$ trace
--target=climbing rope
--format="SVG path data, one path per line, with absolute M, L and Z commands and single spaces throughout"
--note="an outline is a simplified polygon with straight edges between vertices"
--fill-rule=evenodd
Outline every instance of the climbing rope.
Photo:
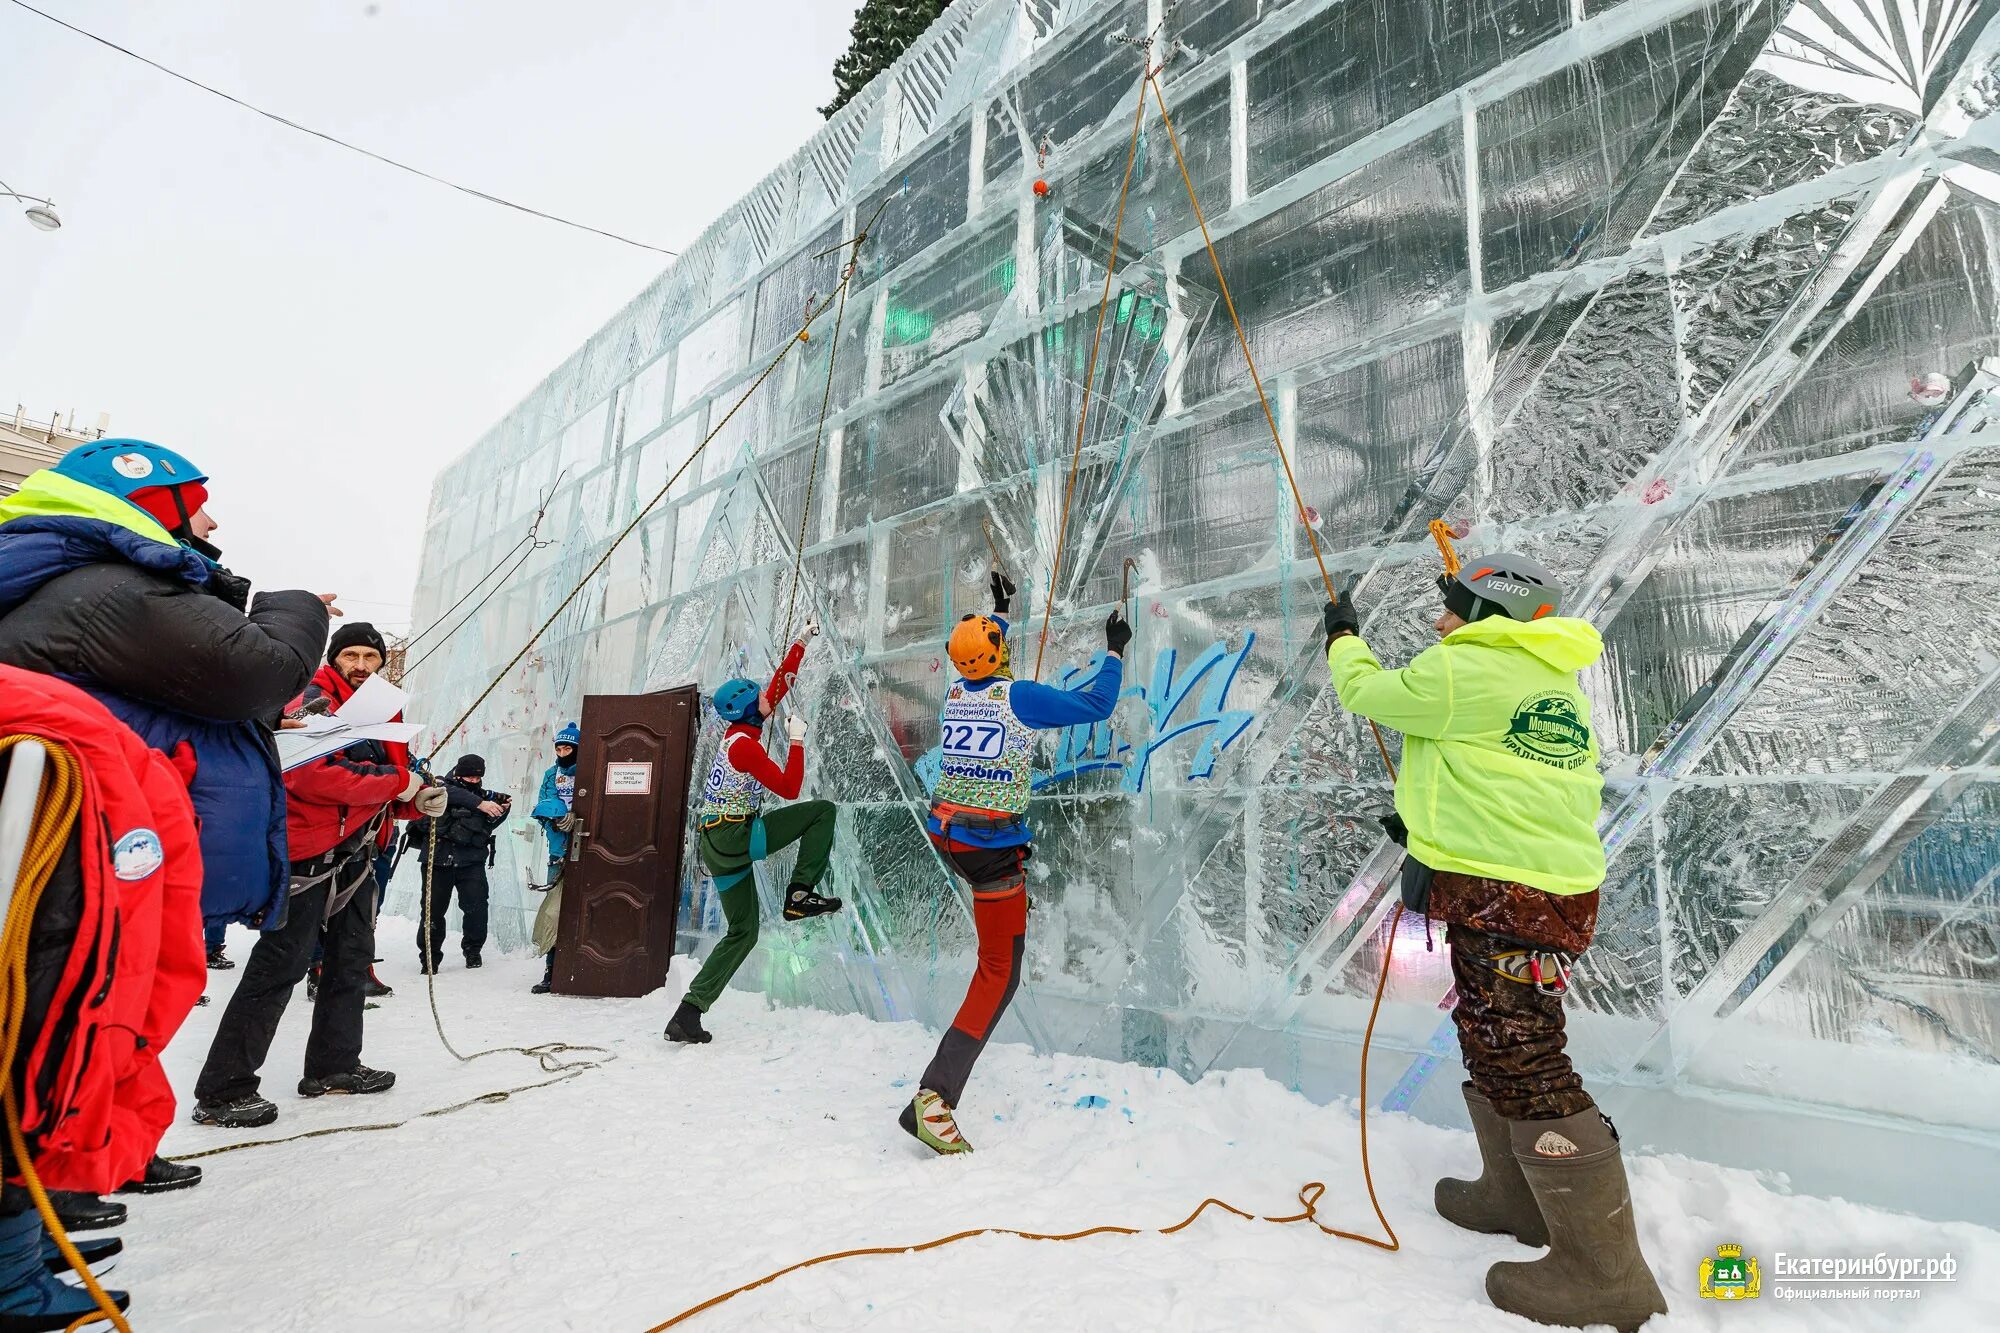
M 173 1156 L 169 1160 L 179 1163 L 193 1162 L 251 1148 L 274 1146 L 311 1139 L 345 1134 L 375 1132 L 400 1128 L 422 1119 L 438 1117 L 479 1105 L 495 1105 L 505 1101 L 515 1094 L 555 1085 L 577 1077 L 603 1062 L 573 1065 L 555 1077 L 506 1089 L 491 1091 L 458 1102 L 428 1110 L 402 1120 L 368 1124 L 326 1127 L 277 1138 L 244 1141 L 206 1150 Z M 562 1047 L 567 1050 L 583 1048 Z
M 1212 1207 L 1245 1220 L 1287 1225 L 1311 1222 L 1321 1233 L 1393 1253 L 1400 1251 L 1400 1240 L 1383 1211 L 1373 1179 L 1368 1144 L 1368 1071 L 1372 1037 L 1390 970 L 1397 928 L 1404 908 L 1398 903 L 1391 918 L 1381 971 L 1377 981 L 1362 1045 L 1358 1113 L 1362 1168 L 1369 1201 L 1386 1239 L 1330 1227 L 1318 1217 L 1318 1204 L 1327 1189 L 1323 1182 L 1309 1181 L 1297 1190 L 1301 1212 L 1282 1215 L 1261 1215 L 1212 1196 L 1204 1199 L 1187 1217 L 1169 1226 L 1149 1228 L 1107 1223 L 1071 1232 L 1038 1232 L 1006 1227 L 977 1227 L 914 1244 L 860 1247 L 820 1255 L 786 1266 L 707 1299 L 646 1330 L 646 1333 L 662 1333 L 734 1298 L 809 1268 L 861 1257 L 923 1253 L 982 1236 L 1004 1236 L 1037 1241 L 1072 1241 L 1106 1235 L 1172 1235 L 1189 1228 Z
M 510 559 L 518 552 L 519 558 L 500 580 L 437 642 L 413 661 L 406 661 L 403 670 L 406 675 L 442 648 L 482 610 L 500 591 L 504 590 L 534 552 L 554 543 L 554 538 L 542 539 L 538 535 L 554 493 L 560 486 L 565 470 L 559 473 L 542 496 L 528 533 L 507 550 L 493 566 L 475 582 L 459 600 L 422 630 L 406 639 L 401 646 L 406 655 L 414 649 L 417 643 L 441 627 Z
M 40 737 L 16 734 L 0 738 L 0 753 L 28 740 L 40 743 L 48 753 L 42 792 L 0 936 L 0 998 L 4 998 L 4 1020 L 0 1020 L 0 1106 L 4 1106 L 7 1136 L 13 1160 L 43 1222 L 65 1260 L 95 1302 L 98 1310 L 79 1317 L 67 1326 L 71 1331 L 104 1318 L 121 1333 L 131 1333 L 130 1325 L 103 1288 L 67 1234 L 40 1179 L 26 1143 L 14 1073 L 15 1059 L 24 1035 L 27 998 L 26 966 L 34 911 L 78 820 L 82 804 L 82 780 L 76 760 L 66 748 Z
M 1086 362 L 1073 456 L 1069 470 L 1054 551 L 1054 563 L 1047 592 L 1043 623 L 1037 651 L 1034 679 L 1039 681 L 1051 625 L 1054 598 L 1062 569 L 1068 523 L 1076 484 L 1101 342 L 1112 295 L 1124 218 L 1145 112 L 1145 91 L 1151 76 L 1149 70 L 1139 86 L 1127 156 L 1107 258 L 1103 293 L 1097 313 L 1095 331 Z
M 1149 67 L 1144 80 L 1154 95 L 1181 176 L 1230 320 L 1304 529 L 1329 601 L 1337 604 L 1342 600 L 1330 577 L 1314 526 L 1311 511 L 1304 501 L 1270 403 L 1218 255 L 1165 99 L 1156 77 L 1157 72 Z M 1371 719 L 1368 724 L 1386 769 L 1393 783 L 1397 773 L 1380 727 Z
M 831 397 L 851 277 L 858 271 L 860 250 L 893 195 L 884 197 L 869 221 L 847 244 L 849 256 L 838 287 L 838 305 L 834 329 L 829 349 L 822 405 L 818 420 L 791 572 L 782 644 L 790 641 L 797 594 L 802 574 L 802 565 L 827 419 L 830 413 Z M 806 327 L 798 334 L 801 342 L 807 339 L 813 312 L 809 301 Z M 814 257 L 820 259 L 830 250 Z
M 652 512 L 711 443 L 805 338 L 791 336 L 730 408 L 629 523 L 613 538 L 600 556 L 459 717 L 437 739 L 426 758 L 433 760 L 540 640 L 542 636 L 599 573 L 622 544 Z M 827 306 L 807 312 L 800 333 L 806 335 Z M 843 293 L 854 277 L 852 269 L 841 278 L 840 288 Z

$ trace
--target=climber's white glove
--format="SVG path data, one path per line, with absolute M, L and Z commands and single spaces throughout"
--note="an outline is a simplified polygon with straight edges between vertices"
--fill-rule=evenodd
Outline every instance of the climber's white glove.
M 796 713 L 788 716 L 786 723 L 786 731 L 789 741 L 795 745 L 804 743 L 807 731 L 807 726 L 803 718 Z

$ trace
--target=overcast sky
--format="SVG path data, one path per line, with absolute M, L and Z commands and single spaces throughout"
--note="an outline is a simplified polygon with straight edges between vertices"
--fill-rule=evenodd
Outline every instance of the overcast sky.
M 670 260 L 502 209 L 349 154 L 227 104 L 0 0 L 0 177 L 19 192 L 53 197 L 65 226 L 45 235 L 0 200 L 0 408 L 111 415 L 112 430 L 178 448 L 209 472 L 224 561 L 259 585 L 339 592 L 351 617 L 405 626 L 430 481 Z M 672 249 L 681 247 L 818 128 L 855 7 L 852 0 L 423 0 L 182 0 L 150 4 L 31 0 L 38 7 L 271 111 L 494 194 Z

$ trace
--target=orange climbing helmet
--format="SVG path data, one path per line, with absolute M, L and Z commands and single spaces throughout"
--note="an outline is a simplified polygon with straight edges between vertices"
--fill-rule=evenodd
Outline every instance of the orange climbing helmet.
M 956 625 L 949 638 L 947 652 L 956 670 L 968 681 L 983 680 L 1005 669 L 1009 660 L 1004 634 L 1000 625 L 989 617 L 969 613 Z

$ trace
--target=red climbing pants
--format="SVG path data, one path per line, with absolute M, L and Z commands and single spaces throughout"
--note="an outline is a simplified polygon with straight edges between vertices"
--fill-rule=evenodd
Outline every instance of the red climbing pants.
M 1022 866 L 1028 852 L 1025 847 L 986 849 L 933 839 L 955 870 L 971 884 L 978 944 L 977 968 L 966 997 L 921 1080 L 922 1088 L 938 1093 L 949 1106 L 956 1107 L 975 1063 L 1018 988 L 1024 956 L 1027 902 Z

